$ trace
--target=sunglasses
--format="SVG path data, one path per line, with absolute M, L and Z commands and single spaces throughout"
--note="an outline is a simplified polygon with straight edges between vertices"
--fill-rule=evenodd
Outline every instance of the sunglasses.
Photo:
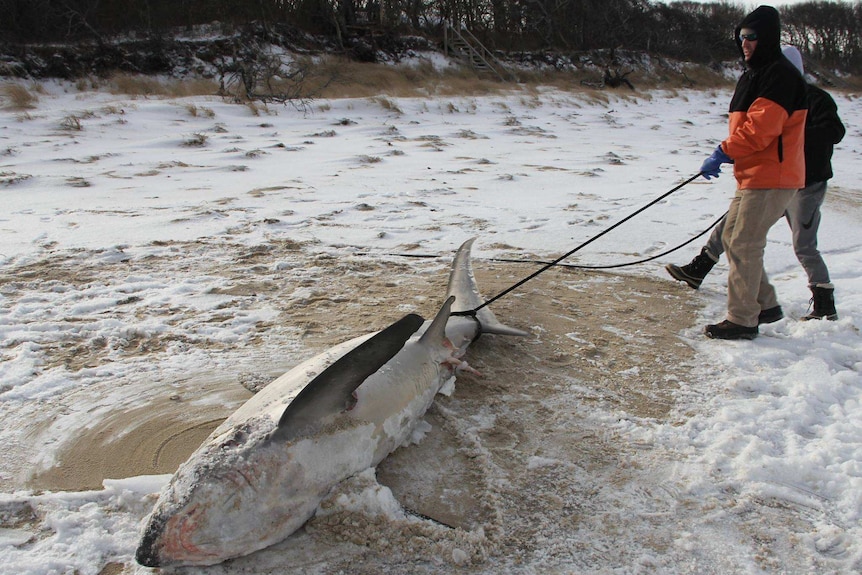
M 748 40 L 749 41 L 757 41 L 758 39 L 758 34 L 756 33 L 750 33 L 748 34 L 740 34 L 739 36 L 739 40 L 742 41 Z

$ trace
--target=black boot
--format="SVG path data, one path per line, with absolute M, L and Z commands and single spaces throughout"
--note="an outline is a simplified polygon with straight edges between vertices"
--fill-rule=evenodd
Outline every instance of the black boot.
M 816 319 L 825 319 L 833 321 L 838 319 L 838 315 L 835 307 L 834 298 L 834 288 L 815 286 L 811 288 L 813 296 L 809 303 L 813 303 L 813 311 L 800 319 L 804 321 Z
M 759 331 L 758 327 L 748 327 L 733 323 L 727 320 L 720 322 L 720 323 L 706 326 L 704 330 L 705 335 L 712 339 L 737 340 L 751 340 L 757 337 Z
M 773 323 L 783 319 L 784 316 L 782 308 L 780 306 L 777 306 L 760 311 L 758 318 L 758 325 Z
M 703 248 L 700 254 L 693 259 L 689 264 L 680 267 L 673 264 L 666 265 L 666 269 L 673 278 L 686 283 L 693 289 L 698 289 L 706 275 L 707 275 L 716 263 L 709 255 L 706 248 Z

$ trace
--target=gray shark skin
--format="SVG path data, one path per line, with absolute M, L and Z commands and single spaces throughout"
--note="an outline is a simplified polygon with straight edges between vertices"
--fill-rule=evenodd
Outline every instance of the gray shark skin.
M 453 262 L 446 299 L 432 322 L 412 313 L 383 330 L 344 342 L 302 363 L 276 379 L 229 416 L 178 469 L 148 517 L 136 555 L 139 564 L 150 567 L 212 565 L 268 547 L 288 537 L 313 516 L 321 500 L 341 481 L 377 464 L 407 440 L 442 386 L 453 378 L 470 343 L 482 333 L 525 336 L 526 332 L 501 324 L 486 307 L 472 317 L 449 315 L 454 311 L 470 311 L 483 303 L 469 262 L 473 238 L 460 247 Z

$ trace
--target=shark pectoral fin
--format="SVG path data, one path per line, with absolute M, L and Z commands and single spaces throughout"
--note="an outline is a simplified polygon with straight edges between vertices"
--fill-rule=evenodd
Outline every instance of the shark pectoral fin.
M 273 436 L 274 440 L 288 440 L 314 432 L 330 417 L 353 407 L 356 401 L 354 392 L 368 377 L 377 371 L 401 350 L 406 342 L 424 323 L 424 319 L 416 314 L 409 314 L 373 336 L 338 359 L 307 384 L 286 408 L 279 421 L 277 429 Z

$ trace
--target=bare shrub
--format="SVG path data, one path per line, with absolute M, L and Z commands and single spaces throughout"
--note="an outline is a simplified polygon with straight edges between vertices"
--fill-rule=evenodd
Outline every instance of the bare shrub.
M 79 116 L 75 115 L 69 115 L 64 118 L 60 123 L 60 128 L 67 131 L 83 131 L 83 125 Z
M 214 80 L 202 78 L 196 79 L 172 80 L 165 84 L 165 88 L 171 97 L 209 96 L 218 95 L 218 85 Z
M 445 72 L 439 81 L 429 86 L 430 93 L 444 96 L 465 95 L 487 95 L 497 93 L 503 90 L 511 89 L 513 85 L 490 78 L 479 77 L 471 70 L 452 69 Z
M 90 187 L 91 183 L 86 179 L 81 177 L 76 176 L 74 177 L 70 177 L 66 179 L 66 184 L 72 187 L 81 188 Z
M 249 100 L 244 102 L 245 106 L 249 109 L 253 116 L 259 116 L 263 113 L 269 113 L 265 103 L 260 105 L 253 100 Z
M 372 100 L 379 105 L 384 109 L 388 111 L 393 112 L 399 115 L 403 115 L 403 112 L 397 104 L 388 98 L 384 97 L 377 97 Z
M 28 174 L 19 174 L 12 172 L 0 171 L 0 186 L 12 186 L 19 183 L 23 182 L 32 178 L 32 176 Z
M 582 96 L 585 101 L 590 104 L 609 104 L 610 99 L 607 93 L 601 90 L 595 89 L 589 89 L 582 92 Z
M 133 96 L 168 96 L 169 92 L 159 79 L 137 74 L 115 74 L 110 78 L 109 85 L 109 91 L 114 94 L 119 94 Z
M 311 57 L 301 57 L 290 60 L 278 53 L 266 48 L 255 41 L 247 39 L 238 41 L 234 46 L 233 54 L 228 57 L 222 56 L 217 63 L 220 75 L 219 94 L 231 98 L 237 102 L 253 102 L 290 104 L 300 110 L 307 111 L 311 101 L 334 79 L 329 75 L 332 70 L 325 66 L 319 66 Z
M 319 92 L 321 97 L 336 98 L 376 97 L 382 94 L 393 97 L 419 96 L 439 93 L 439 88 L 448 81 L 446 74 L 437 72 L 430 63 L 410 66 L 404 65 L 383 65 L 350 61 L 339 57 L 329 56 L 319 60 L 318 65 L 327 71 L 327 77 L 331 79 L 330 83 Z M 476 76 L 472 73 L 471 77 L 475 82 Z
M 188 103 L 185 107 L 189 114 L 193 117 L 198 117 L 215 118 L 215 112 L 210 108 L 204 107 L 200 107 L 193 103 Z
M 106 105 L 101 108 L 101 113 L 108 115 L 124 115 L 125 113 L 124 109 L 116 105 Z
M 84 77 L 76 79 L 75 84 L 76 89 L 80 92 L 86 91 L 90 89 L 95 89 L 95 87 L 91 81 L 87 78 Z
M 389 93 L 407 96 L 418 96 L 433 95 L 444 96 L 485 95 L 511 89 L 516 86 L 509 82 L 503 82 L 498 77 L 487 74 L 480 73 L 468 66 L 451 66 L 441 70 L 436 69 L 430 62 L 422 62 L 417 65 L 409 65 L 389 66 L 389 73 L 398 77 L 392 84 L 399 88 Z
M 411 83 L 426 83 L 442 77 L 443 73 L 437 71 L 432 63 L 427 60 L 423 60 L 416 64 L 398 67 L 404 79 Z
M 207 143 L 209 138 L 206 134 L 199 132 L 193 134 L 183 141 L 182 145 L 186 147 L 204 147 Z
M 31 91 L 19 84 L 8 84 L 2 87 L 2 95 L 9 101 L 8 108 L 18 110 L 22 110 L 35 108 L 35 104 L 39 98 Z
M 206 79 L 188 79 L 180 80 L 157 78 L 138 74 L 116 73 L 108 81 L 108 90 L 114 94 L 133 96 L 180 97 L 215 95 L 218 87 L 214 81 Z

